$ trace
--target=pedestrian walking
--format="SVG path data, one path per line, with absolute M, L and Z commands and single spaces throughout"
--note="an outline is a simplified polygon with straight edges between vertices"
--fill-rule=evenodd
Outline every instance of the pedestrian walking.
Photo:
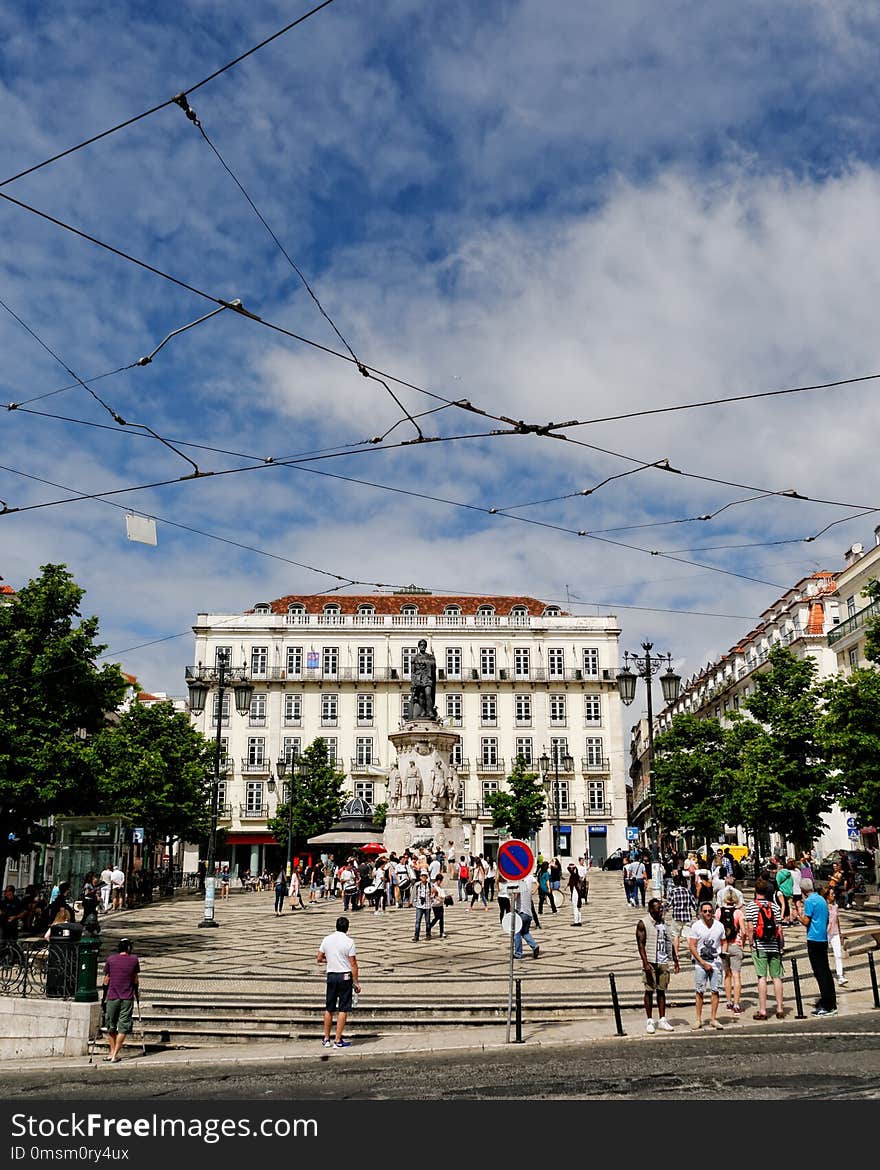
M 839 923 L 838 909 L 834 890 L 830 887 L 826 887 L 824 893 L 829 909 L 828 932 L 828 941 L 835 959 L 836 975 L 838 986 L 845 986 L 848 982 L 844 975 L 842 953 L 842 938 Z
M 569 866 L 569 893 L 572 909 L 572 927 L 579 927 L 582 925 L 581 909 L 582 902 L 585 900 L 582 895 L 584 883 L 577 871 L 577 867 L 573 864 Z
M 461 855 L 459 861 L 457 869 L 458 895 L 458 902 L 465 901 L 465 893 L 470 874 L 470 868 L 465 855 Z
M 284 900 L 287 895 L 288 889 L 286 878 L 283 870 L 278 872 L 274 883 L 275 897 L 274 912 L 276 916 L 283 916 L 284 904 Z
M 696 1011 L 696 1018 L 693 1029 L 701 1029 L 703 1025 L 702 1015 L 705 995 L 708 989 L 710 996 L 710 1028 L 721 1030 L 723 1026 L 717 1018 L 720 996 L 723 985 L 723 974 L 721 957 L 724 926 L 714 918 L 714 907 L 711 900 L 706 900 L 699 906 L 699 916 L 690 928 L 689 947 L 694 966 Z
M 678 953 L 678 941 L 670 935 L 664 922 L 663 906 L 659 899 L 653 897 L 647 904 L 648 914 L 639 920 L 636 929 L 636 941 L 643 969 L 644 995 L 644 1004 L 646 1015 L 646 1032 L 653 1035 L 656 1031 L 653 1019 L 653 999 L 656 992 L 658 1015 L 658 1026 L 662 1031 L 671 1032 L 674 1028 L 666 1018 L 666 994 L 672 969 L 676 975 L 680 969 Z
M 737 1015 L 742 1013 L 741 998 L 741 977 L 743 957 L 743 945 L 746 927 L 745 918 L 740 907 L 742 896 L 731 884 L 724 892 L 722 903 L 715 912 L 715 916 L 724 928 L 724 938 L 722 944 L 722 958 L 724 987 L 727 1009 Z M 733 875 L 729 874 L 729 879 L 733 881 Z
M 108 863 L 102 871 L 100 875 L 100 892 L 102 909 L 105 914 L 110 911 L 112 895 L 112 866 Z
M 441 939 L 445 938 L 444 920 L 445 916 L 445 908 L 447 900 L 451 903 L 452 899 L 447 893 L 443 885 L 442 871 L 431 885 L 431 902 L 432 914 L 430 922 L 430 928 L 439 927 L 439 935 Z
M 334 932 L 324 937 L 318 949 L 316 962 L 327 964 L 327 974 L 324 1018 L 323 1047 L 341 1049 L 350 1047 L 352 1043 L 343 1036 L 348 1012 L 352 1009 L 353 993 L 360 994 L 358 963 L 355 941 L 347 935 L 350 923 L 348 917 L 340 916 L 336 921 Z M 335 1041 L 330 1041 L 334 1013 L 337 1013 Z
M 292 912 L 296 909 L 294 902 L 296 901 L 300 909 L 305 910 L 306 908 L 302 898 L 302 879 L 300 865 L 296 864 L 292 869 L 289 886 L 290 908 Z
M 109 1042 L 109 1054 L 105 1059 L 112 1063 L 120 1063 L 120 1053 L 127 1035 L 131 1033 L 133 1026 L 133 1004 L 138 994 L 140 966 L 138 956 L 133 953 L 133 944 L 129 938 L 121 938 L 117 944 L 117 953 L 107 957 L 103 973 L 103 984 L 106 989 L 105 1016 Z
M 800 882 L 805 899 L 799 921 L 807 928 L 807 950 L 811 968 L 819 990 L 819 1001 L 812 1013 L 816 1016 L 828 1016 L 837 1014 L 836 991 L 828 960 L 828 930 L 829 916 L 828 903 L 822 895 L 814 890 L 814 882 L 810 879 L 805 878 Z
M 531 934 L 530 930 L 532 919 L 532 890 L 534 883 L 534 876 L 530 874 L 520 880 L 518 893 L 516 897 L 516 906 L 522 925 L 521 931 L 514 934 L 514 958 L 519 959 L 523 958 L 522 943 L 524 940 L 532 951 L 532 958 L 537 959 L 540 953 L 539 946 Z
M 489 856 L 486 862 L 486 873 L 484 887 L 487 902 L 492 902 L 495 898 L 495 891 L 497 875 L 497 865 L 493 858 Z
M 545 901 L 549 901 L 551 910 L 554 915 L 558 913 L 555 902 L 551 882 L 550 868 L 549 864 L 546 860 L 541 862 L 538 871 L 538 883 L 539 913 L 543 913 Z
M 746 923 L 746 942 L 750 949 L 758 983 L 759 1008 L 752 1017 L 757 1020 L 767 1020 L 767 982 L 768 976 L 773 982 L 776 1004 L 776 1019 L 784 1019 L 782 969 L 782 953 L 784 945 L 784 937 L 781 925 L 781 912 L 778 905 L 769 898 L 772 892 L 769 882 L 762 877 L 755 881 L 755 899 L 745 905 L 744 912 Z
M 416 913 L 413 941 L 419 941 L 422 921 L 424 919 L 425 925 L 426 939 L 431 940 L 432 887 L 427 869 L 420 872 L 418 883 L 413 891 L 413 897 Z

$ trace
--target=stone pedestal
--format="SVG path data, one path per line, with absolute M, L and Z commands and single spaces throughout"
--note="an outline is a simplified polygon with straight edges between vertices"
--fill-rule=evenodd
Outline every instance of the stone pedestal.
M 408 848 L 436 844 L 446 852 L 462 853 L 464 842 L 461 813 L 455 809 L 464 786 L 451 764 L 452 749 L 462 739 L 458 733 L 444 728 L 434 720 L 420 720 L 404 724 L 400 731 L 389 736 L 397 754 L 397 767 L 400 774 L 400 793 L 395 797 L 396 777 L 392 769 L 388 784 L 388 811 L 383 840 L 388 850 L 399 854 Z

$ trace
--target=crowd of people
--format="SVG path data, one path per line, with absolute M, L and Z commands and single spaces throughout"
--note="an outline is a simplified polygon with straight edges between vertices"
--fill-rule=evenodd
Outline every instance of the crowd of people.
M 664 1011 L 670 977 L 679 972 L 683 960 L 693 964 L 695 995 L 695 1029 L 702 1029 L 705 1002 L 709 1001 L 709 1027 L 720 1030 L 724 1026 L 718 1017 L 723 994 L 727 1010 L 735 1017 L 743 1012 L 741 999 L 744 959 L 750 955 L 757 983 L 758 1004 L 753 1019 L 769 1020 L 768 990 L 772 986 L 776 1020 L 784 1018 L 782 961 L 785 949 L 785 928 L 805 927 L 808 958 L 819 993 L 812 1015 L 823 1017 L 837 1014 L 836 986 L 846 986 L 838 909 L 846 889 L 843 867 L 837 864 L 828 885 L 816 884 L 809 851 L 797 858 L 772 857 L 756 877 L 753 898 L 747 902 L 739 884 L 741 880 L 729 852 L 717 851 L 711 870 L 699 870 L 696 855 L 673 856 L 662 884 L 663 897 L 650 898 L 636 927 L 636 943 L 643 970 L 646 1032 L 673 1031 Z M 636 871 L 646 867 L 641 854 L 629 862 L 630 874 L 624 881 L 638 880 Z M 656 996 L 659 1019 L 654 1025 L 653 1001 Z M 835 963 L 835 975 L 830 971 L 829 946 Z M 636 904 L 627 890 L 628 905 Z M 682 954 L 682 941 L 688 949 Z
M 126 875 L 119 864 L 109 862 L 101 872 L 89 871 L 84 877 L 77 890 L 72 892 L 70 881 L 56 881 L 47 894 L 35 884 L 28 884 L 20 894 L 13 885 L 7 886 L 0 901 L 0 939 L 13 942 L 20 937 L 47 935 L 53 925 L 80 921 L 85 932 L 95 934 L 100 933 L 100 916 L 125 909 Z

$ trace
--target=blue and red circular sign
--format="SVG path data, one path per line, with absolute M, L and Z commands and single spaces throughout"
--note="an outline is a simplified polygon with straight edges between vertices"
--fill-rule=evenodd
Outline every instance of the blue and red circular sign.
M 510 839 L 501 844 L 498 851 L 497 864 L 499 873 L 505 880 L 513 882 L 521 880 L 531 872 L 534 866 L 534 854 L 527 842 L 517 839 Z

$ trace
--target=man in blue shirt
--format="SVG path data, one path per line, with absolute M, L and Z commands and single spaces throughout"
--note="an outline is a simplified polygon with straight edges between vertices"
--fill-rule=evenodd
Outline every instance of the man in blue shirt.
M 824 898 L 814 890 L 814 882 L 806 877 L 801 879 L 801 889 L 805 899 L 799 917 L 802 924 L 807 927 L 807 947 L 810 964 L 819 989 L 820 1000 L 812 1014 L 818 1016 L 834 1015 L 837 1011 L 836 993 L 828 959 L 828 906 Z

